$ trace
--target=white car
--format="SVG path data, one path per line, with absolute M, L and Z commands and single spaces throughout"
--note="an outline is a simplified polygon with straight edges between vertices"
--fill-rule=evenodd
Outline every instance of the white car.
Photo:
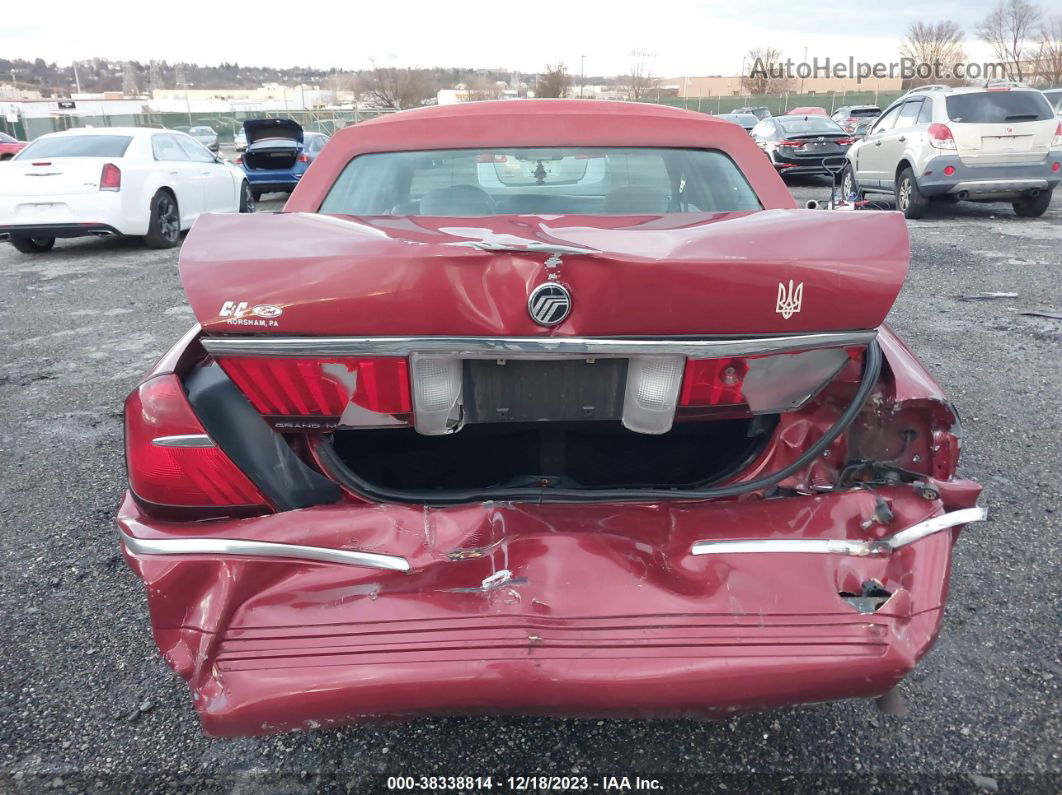
M 887 193 L 895 196 L 897 209 L 910 219 L 924 217 L 931 199 L 984 202 L 1010 202 L 1018 216 L 1038 217 L 1048 209 L 1054 188 L 1062 181 L 1062 124 L 1042 92 L 1017 84 L 1006 83 L 975 87 L 926 86 L 914 90 L 890 104 L 864 137 L 846 152 L 848 163 L 841 179 L 843 195 L 860 197 L 868 193 Z
M 103 128 L 99 129 L 76 129 L 41 136 L 0 167 L 0 240 L 8 240 L 22 253 L 39 253 L 52 249 L 57 238 L 127 235 L 142 236 L 149 247 L 166 248 L 177 245 L 181 231 L 188 229 L 201 213 L 254 212 L 254 198 L 242 169 L 210 152 L 190 136 L 178 131 L 143 128 Z
M 240 152 L 246 151 L 247 147 L 247 140 L 246 133 L 241 129 L 234 135 L 234 145 L 235 151 Z

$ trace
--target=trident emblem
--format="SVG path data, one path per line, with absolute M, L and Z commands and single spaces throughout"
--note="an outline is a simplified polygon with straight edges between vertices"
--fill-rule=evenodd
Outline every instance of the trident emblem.
M 784 319 L 788 319 L 794 314 L 799 313 L 801 309 L 803 286 L 802 282 L 797 284 L 795 288 L 792 280 L 790 280 L 787 289 L 785 283 L 779 283 L 778 290 L 776 312 L 781 314 Z

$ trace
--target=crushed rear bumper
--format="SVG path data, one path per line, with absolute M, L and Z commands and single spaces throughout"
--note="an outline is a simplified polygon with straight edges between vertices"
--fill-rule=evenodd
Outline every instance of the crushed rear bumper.
M 972 507 L 979 491 L 975 483 L 939 483 L 941 500 L 926 500 L 908 486 L 879 490 L 896 516 L 887 528 L 875 523 L 875 496 L 865 490 L 775 499 L 662 505 L 594 504 L 482 504 L 447 508 L 370 504 L 319 507 L 249 519 L 178 525 L 148 518 L 127 498 L 117 519 L 122 534 L 137 540 L 124 545 L 127 561 L 146 584 L 155 638 L 171 666 L 188 681 L 205 730 L 211 735 L 251 735 L 377 719 L 432 714 L 537 714 L 575 716 L 716 716 L 799 703 L 880 695 L 896 685 L 930 648 L 937 634 L 947 589 L 952 545 L 961 527 L 940 530 L 895 549 L 870 555 L 732 550 L 693 554 L 697 542 L 728 540 L 877 540 L 947 511 Z M 366 560 L 253 554 L 255 548 L 224 546 L 233 539 L 370 555 Z M 873 607 L 847 595 L 865 593 L 868 582 L 879 592 Z M 194 538 L 216 541 L 213 547 L 157 544 Z

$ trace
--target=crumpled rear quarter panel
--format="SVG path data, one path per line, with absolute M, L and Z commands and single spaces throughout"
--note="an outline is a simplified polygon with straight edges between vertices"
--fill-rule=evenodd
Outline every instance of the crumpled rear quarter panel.
M 941 532 L 881 558 L 785 553 L 691 556 L 692 542 L 708 538 L 866 538 L 884 535 L 940 512 L 941 506 L 902 488 L 882 490 L 897 516 L 890 529 L 860 527 L 874 512 L 874 497 L 866 491 L 774 499 L 667 505 L 551 504 L 485 504 L 446 508 L 369 504 L 320 507 L 243 520 L 178 525 L 149 519 L 127 497 L 118 520 L 124 532 L 143 538 L 215 536 L 356 549 L 402 555 L 412 563 L 409 574 L 331 564 L 199 556 L 126 558 L 146 583 L 155 636 L 170 665 L 188 681 L 205 728 L 212 735 L 251 735 L 376 718 L 438 713 L 651 716 L 712 716 L 795 703 L 879 695 L 895 685 L 929 648 L 937 632 L 948 583 L 953 532 Z M 857 591 L 868 578 L 880 581 L 894 595 L 875 614 L 861 615 L 837 595 Z

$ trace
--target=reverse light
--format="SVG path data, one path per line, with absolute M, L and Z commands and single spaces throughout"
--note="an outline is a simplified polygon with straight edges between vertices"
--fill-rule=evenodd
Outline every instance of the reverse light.
M 121 171 L 117 166 L 111 163 L 105 163 L 102 168 L 99 185 L 99 191 L 119 191 L 121 187 Z
M 260 491 L 248 478 L 208 436 L 192 409 L 177 375 L 169 374 L 156 377 L 140 385 L 127 399 L 125 405 L 125 452 L 131 493 L 147 512 L 165 516 L 168 509 L 201 508 L 201 517 L 264 513 L 270 510 L 267 501 Z
M 682 384 L 685 361 L 683 356 L 638 356 L 629 358 L 622 418 L 622 423 L 628 430 L 648 434 L 662 434 L 667 432 L 672 426 L 680 388 Z
M 933 123 L 929 125 L 927 132 L 931 146 L 935 148 L 952 150 L 956 150 L 956 143 L 951 130 L 947 125 L 940 123 Z
M 415 354 L 411 357 L 414 423 L 417 432 L 424 435 L 442 435 L 452 432 L 460 422 L 463 366 L 458 356 L 442 356 Z
M 310 358 L 225 356 L 218 359 L 220 366 L 260 413 L 266 416 L 316 418 L 343 425 L 370 426 L 404 424 L 404 419 L 397 419 L 393 415 L 408 415 L 412 410 L 407 359 L 400 357 L 352 357 Z

